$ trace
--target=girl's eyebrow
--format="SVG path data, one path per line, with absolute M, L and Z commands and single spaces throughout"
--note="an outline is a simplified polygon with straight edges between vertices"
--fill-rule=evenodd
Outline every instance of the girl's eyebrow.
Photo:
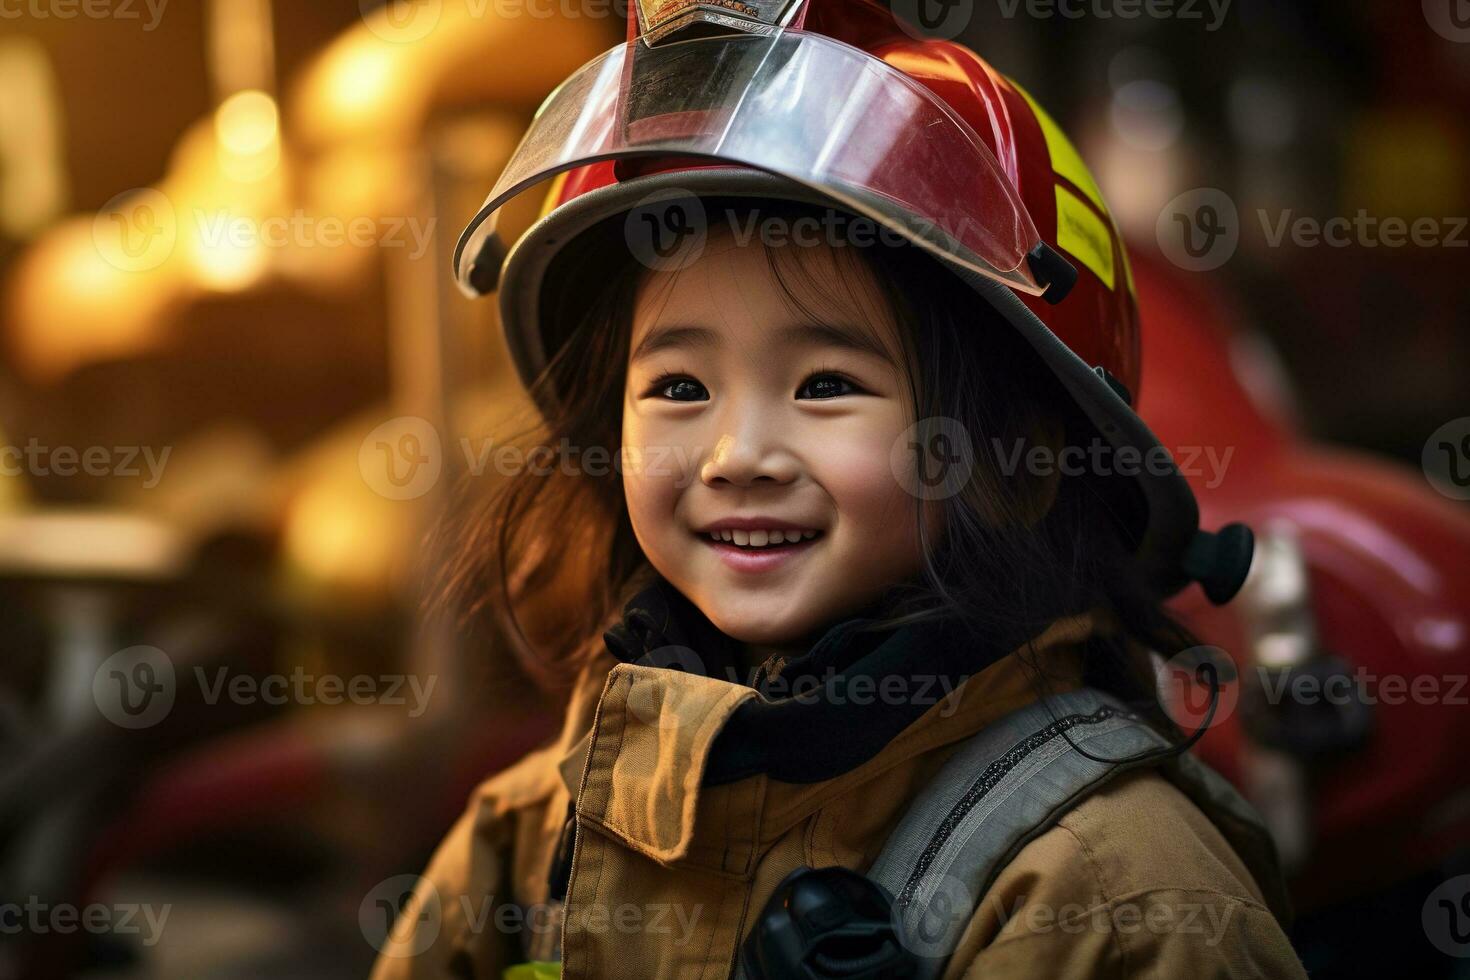
M 778 334 L 782 341 L 794 345 L 827 346 L 873 356 L 891 365 L 894 363 L 893 356 L 880 340 L 864 330 L 845 324 L 807 322 L 782 328 Z
M 827 346 L 869 355 L 890 364 L 894 363 L 892 355 L 880 341 L 865 331 L 843 324 L 815 323 L 808 322 L 784 327 L 778 331 L 778 337 L 784 343 L 796 346 Z M 629 357 L 630 363 L 666 350 L 680 348 L 715 347 L 719 345 L 719 332 L 706 327 L 683 325 L 651 328 Z
M 668 349 L 718 346 L 719 341 L 717 332 L 706 327 L 692 326 L 672 326 L 662 327 L 656 326 L 651 328 L 630 355 L 630 363 Z

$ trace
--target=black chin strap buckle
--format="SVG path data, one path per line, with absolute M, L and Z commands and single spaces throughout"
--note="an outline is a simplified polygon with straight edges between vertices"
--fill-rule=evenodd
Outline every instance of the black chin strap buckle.
M 1205 594 L 1214 605 L 1222 605 L 1230 601 L 1239 591 L 1248 575 L 1254 550 L 1254 535 L 1249 527 L 1241 523 L 1230 523 L 1215 533 L 1199 530 L 1185 552 L 1183 564 L 1184 573 L 1192 580 L 1199 582 Z

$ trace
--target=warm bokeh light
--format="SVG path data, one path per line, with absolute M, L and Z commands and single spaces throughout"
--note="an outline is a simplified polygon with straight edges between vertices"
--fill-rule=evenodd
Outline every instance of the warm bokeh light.
M 272 14 L 270 0 L 211 0 L 208 7 L 209 33 L 209 65 L 217 96 L 222 100 L 233 93 L 254 89 L 272 89 L 275 69 Z
M 400 80 L 395 68 L 403 62 L 391 45 L 367 34 L 356 34 L 331 48 L 318 69 L 324 84 L 321 90 L 324 97 L 318 113 L 321 120 L 335 129 L 356 131 L 381 118 L 384 105 L 402 97 L 405 86 L 396 83 Z
M 323 467 L 312 476 L 289 507 L 284 528 L 284 559 L 291 578 L 314 593 L 335 592 L 385 594 L 401 567 L 398 560 L 411 528 L 404 524 L 405 510 L 373 492 L 358 475 L 355 461 L 360 432 L 356 438 L 337 444 L 339 467 Z
M 273 143 L 279 136 L 278 111 L 274 100 L 262 90 L 248 90 L 234 94 L 224 101 L 216 112 L 215 120 L 216 130 L 222 147 L 229 152 L 244 155 L 259 153 Z
M 208 237 L 203 234 L 194 234 L 187 238 L 187 255 L 192 270 L 196 273 L 201 284 L 209 288 L 224 291 L 242 290 L 258 280 L 268 268 L 268 255 L 259 240 L 249 241 L 232 240 L 227 232 Z
M 28 374 L 48 378 L 61 376 L 83 362 L 136 352 L 156 340 L 162 313 L 172 301 L 172 267 L 166 264 L 148 273 L 131 272 L 109 262 L 97 245 L 93 220 L 78 217 L 55 228 L 23 258 L 16 269 L 8 313 L 12 325 L 11 340 L 19 362 Z
M 29 236 L 53 220 L 66 205 L 67 191 L 62 148 L 64 121 L 51 63 L 44 47 L 29 37 L 0 38 L 0 151 L 0 232 L 16 237 Z
M 8 515 L 0 519 L 0 572 L 12 574 L 36 574 L 54 578 L 92 579 L 104 575 L 116 575 L 139 581 L 177 575 L 187 560 L 187 542 L 166 522 L 142 515 L 113 511 L 85 509 L 57 509 L 49 512 Z
M 279 164 L 281 156 L 279 114 L 275 101 L 263 91 L 249 90 L 233 94 L 221 104 L 215 115 L 215 131 L 218 139 L 220 168 L 227 177 L 243 182 L 254 182 L 268 177 Z

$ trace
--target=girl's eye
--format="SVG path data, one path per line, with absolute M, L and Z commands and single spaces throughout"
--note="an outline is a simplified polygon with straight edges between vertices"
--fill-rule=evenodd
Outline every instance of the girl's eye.
M 676 401 L 696 401 L 708 399 L 708 392 L 701 383 L 688 378 L 677 378 L 670 380 L 664 380 L 658 384 L 658 394 L 665 399 Z
M 818 374 L 807 380 L 797 391 L 797 398 L 818 399 L 826 399 L 854 393 L 859 390 L 853 383 L 838 375 L 830 374 Z

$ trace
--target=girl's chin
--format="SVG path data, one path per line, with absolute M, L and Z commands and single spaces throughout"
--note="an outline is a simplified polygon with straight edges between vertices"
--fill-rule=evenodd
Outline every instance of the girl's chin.
M 789 619 L 789 608 L 776 609 L 774 602 L 771 609 L 765 610 L 758 605 L 744 605 L 738 609 L 715 610 L 706 614 L 714 625 L 733 640 L 747 645 L 774 648 L 803 648 L 811 636 L 813 625 L 804 617 L 798 620 Z

